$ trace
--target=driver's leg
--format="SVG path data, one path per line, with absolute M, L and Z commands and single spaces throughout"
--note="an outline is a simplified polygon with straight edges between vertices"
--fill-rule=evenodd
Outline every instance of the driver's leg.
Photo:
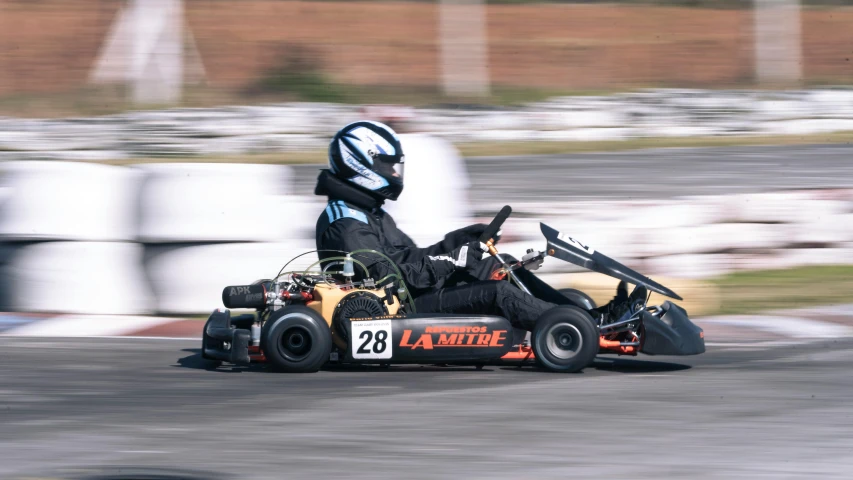
M 562 305 L 575 305 L 571 300 L 539 278 L 534 273 L 522 268 L 514 271 L 520 280 L 528 289 L 533 295 L 542 300 Z
M 418 313 L 443 313 L 497 315 L 507 318 L 514 327 L 531 331 L 539 317 L 546 311 L 554 307 L 555 303 L 547 302 L 523 292 L 506 281 L 478 281 L 472 283 L 445 288 L 415 298 L 415 306 Z
M 573 305 L 580 308 L 584 307 L 573 302 L 567 297 L 538 277 L 532 272 L 523 268 L 513 271 L 534 297 L 549 303 L 557 305 Z M 472 282 L 479 280 L 490 280 L 493 273 L 499 269 L 501 265 L 496 258 L 490 257 L 476 265 L 475 269 L 469 272 L 461 272 L 452 278 L 461 280 L 460 284 Z M 621 313 L 628 302 L 627 291 L 623 292 L 626 287 L 620 285 L 614 298 L 610 302 L 595 309 L 587 310 L 592 317 L 598 319 L 602 315 L 613 316 Z M 509 263 L 517 261 L 510 255 L 503 254 L 505 260 Z M 448 286 L 455 285 L 454 281 L 449 281 Z M 518 290 L 519 293 L 524 294 L 513 285 L 513 289 Z
M 533 272 L 523 268 L 513 271 L 528 289 L 532 295 L 541 300 L 560 305 L 575 305 L 568 298 L 536 276 Z M 493 280 L 492 276 L 501 266 L 500 262 L 492 256 L 478 263 L 472 271 L 468 272 L 460 272 L 461 275 L 454 275 L 454 277 L 463 281 L 458 283 L 468 283 L 479 280 Z M 510 263 L 517 261 L 510 255 L 502 254 L 504 259 Z M 449 286 L 455 283 L 449 282 Z

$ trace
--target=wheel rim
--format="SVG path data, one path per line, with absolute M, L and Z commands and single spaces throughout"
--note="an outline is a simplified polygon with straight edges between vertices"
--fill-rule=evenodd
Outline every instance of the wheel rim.
M 295 325 L 286 329 L 282 334 L 278 343 L 278 349 L 282 356 L 292 361 L 300 361 L 307 357 L 311 351 L 313 343 L 311 333 L 303 326 Z
M 560 323 L 551 327 L 546 333 L 546 346 L 550 354 L 557 358 L 565 360 L 570 359 L 577 355 L 583 347 L 583 339 L 579 330 L 573 325 L 566 323 Z

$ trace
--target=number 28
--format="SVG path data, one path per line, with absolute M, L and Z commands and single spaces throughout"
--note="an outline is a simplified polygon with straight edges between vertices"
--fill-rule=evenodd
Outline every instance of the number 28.
M 365 329 L 359 336 L 360 339 L 364 339 L 364 341 L 358 349 L 356 353 L 363 354 L 371 354 L 371 348 L 368 347 L 373 340 L 372 352 L 378 354 L 384 352 L 387 346 L 386 343 L 388 332 L 384 330 L 377 331 L 374 338 L 373 332 Z

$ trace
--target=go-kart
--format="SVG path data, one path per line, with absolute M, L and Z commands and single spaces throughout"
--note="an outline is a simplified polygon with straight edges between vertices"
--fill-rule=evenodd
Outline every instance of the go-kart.
M 693 355 L 705 352 L 703 330 L 690 321 L 685 310 L 667 300 L 661 306 L 648 306 L 649 290 L 681 301 L 677 293 L 545 224 L 539 224 L 547 243 L 544 251 L 529 250 L 519 261 L 499 254 L 494 238 L 512 210 L 506 205 L 479 238 L 500 264 L 499 275 L 529 294 L 517 271 L 538 269 L 546 257 L 554 257 L 635 285 L 627 310 L 619 318 L 593 317 L 591 299 L 577 290 L 562 291 L 573 305 L 560 305 L 544 313 L 531 333 L 514 329 L 508 319 L 496 316 L 418 314 L 397 266 L 386 256 L 374 250 L 336 252 L 301 271 L 287 271 L 289 261 L 275 277 L 247 285 L 226 287 L 222 292 L 223 305 L 230 309 L 255 309 L 256 313 L 232 316 L 229 310 L 217 309 L 211 314 L 203 329 L 202 356 L 208 360 L 238 364 L 265 362 L 284 372 L 315 372 L 327 364 L 438 364 L 471 365 L 536 363 L 551 371 L 576 372 L 591 364 L 597 354 L 638 355 Z M 385 262 L 393 273 L 381 279 L 372 279 L 364 260 L 369 257 Z

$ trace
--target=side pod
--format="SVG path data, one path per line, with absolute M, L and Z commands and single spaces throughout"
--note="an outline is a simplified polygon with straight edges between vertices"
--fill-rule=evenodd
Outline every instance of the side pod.
M 704 331 L 688 319 L 687 313 L 684 309 L 668 301 L 662 305 L 663 314 L 659 317 L 643 311 L 642 317 L 645 334 L 641 352 L 650 355 L 671 355 L 676 356 L 697 355 L 705 352 Z

